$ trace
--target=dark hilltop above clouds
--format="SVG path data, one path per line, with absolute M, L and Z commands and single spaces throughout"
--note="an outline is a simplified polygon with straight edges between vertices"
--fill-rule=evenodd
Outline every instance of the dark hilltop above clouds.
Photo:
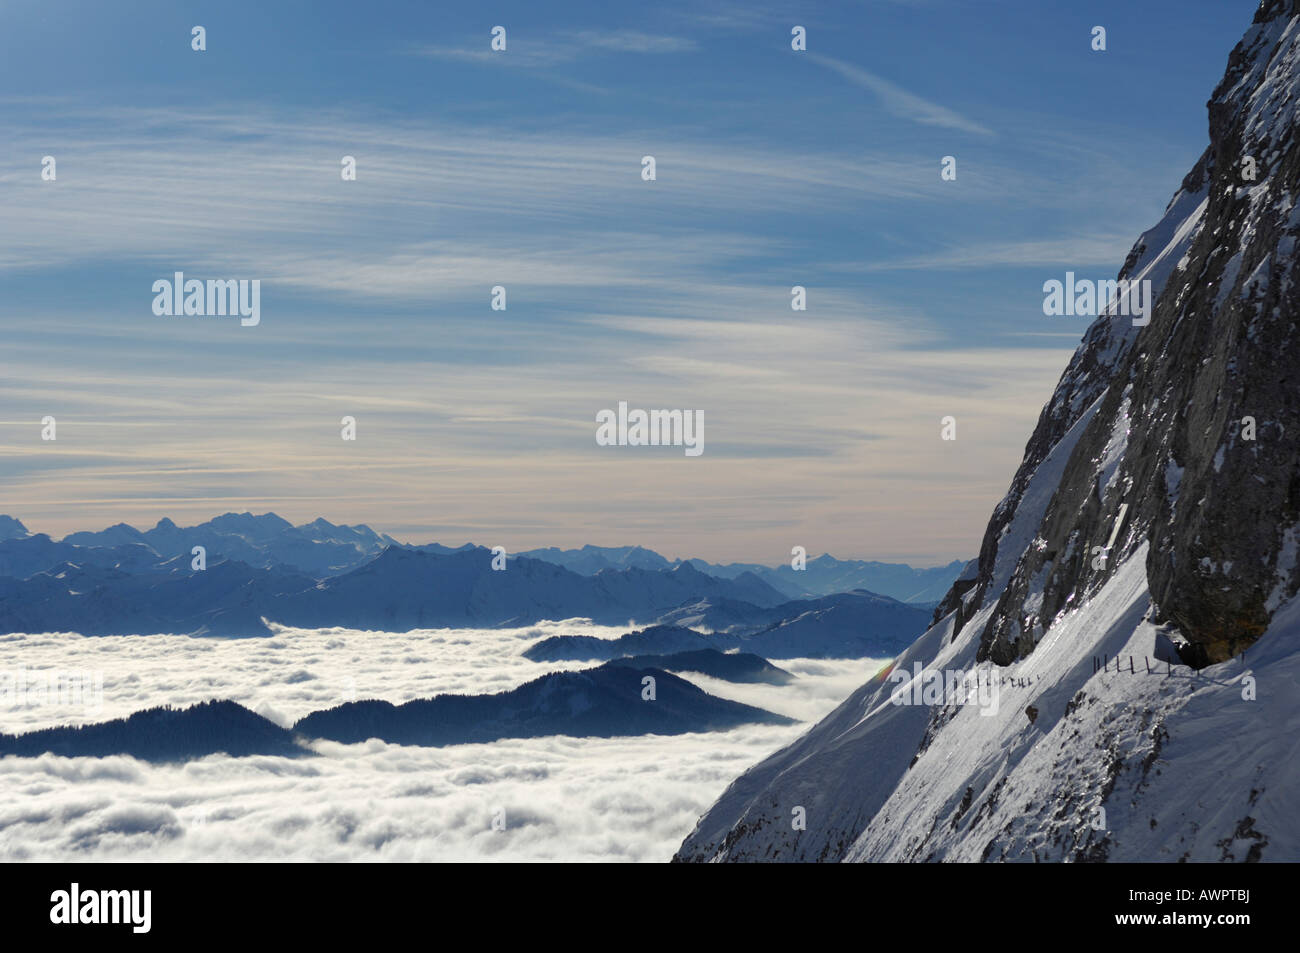
M 107 722 L 45 729 L 18 735 L 0 735 L 0 756 L 36 757 L 47 753 L 71 758 L 125 755 L 151 762 L 181 762 L 217 754 L 244 757 L 258 755 L 292 757 L 311 755 L 310 741 L 318 739 L 357 744 L 373 738 L 400 745 L 439 746 L 554 735 L 574 737 L 609 737 L 725 730 L 747 724 L 793 725 L 793 719 L 706 693 L 689 682 L 656 666 L 629 662 L 582 671 L 549 673 L 509 691 L 488 695 L 441 695 L 397 705 L 381 700 L 356 701 L 306 715 L 288 730 L 230 700 L 214 700 L 185 708 L 157 707 Z M 740 661 L 740 666 L 757 671 L 753 662 Z
M 374 737 L 396 744 L 431 746 L 471 743 L 556 734 L 580 737 L 606 737 L 722 730 L 745 724 L 794 724 L 793 720 L 754 707 L 709 695 L 689 682 L 660 669 L 631 666 L 604 666 L 583 671 L 552 673 L 497 695 L 463 696 L 444 695 L 397 705 L 384 701 L 357 701 L 309 715 L 295 724 L 294 730 L 304 736 L 354 744 Z M 646 699 L 647 678 L 653 678 L 654 699 Z

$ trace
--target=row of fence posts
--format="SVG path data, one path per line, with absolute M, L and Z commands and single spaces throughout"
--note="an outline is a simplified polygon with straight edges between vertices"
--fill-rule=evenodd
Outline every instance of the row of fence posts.
M 1005 685 L 1009 683 L 1014 687 L 1029 687 L 1033 683 L 1041 680 L 1042 676 L 1022 677 L 1009 677 L 1003 675 L 998 678 L 998 685 Z M 993 684 L 992 677 L 992 673 L 988 672 L 983 682 L 981 682 L 980 677 L 981 670 L 975 667 L 976 680 L 977 686 L 981 684 Z
M 1015 677 L 999 676 L 998 684 L 1004 686 L 1009 682 L 1014 687 L 1028 687 L 1033 683 L 1041 680 L 1042 675 L 1029 677 Z M 1110 671 L 1111 658 L 1108 654 L 1102 657 L 1092 656 L 1094 673 Z M 1151 657 L 1143 655 L 1145 674 L 1157 676 L 1161 674 L 1158 670 L 1158 659 L 1153 669 Z M 1136 671 L 1135 656 L 1129 655 L 1127 674 L 1143 674 Z M 1116 667 L 1114 671 L 1124 673 L 1123 656 L 1116 656 L 1114 660 Z M 1167 662 L 1167 669 L 1163 676 L 1172 677 L 1172 662 Z M 1206 677 L 1198 670 L 1190 670 L 1193 677 Z M 980 670 L 975 668 L 977 685 L 980 684 Z M 983 684 L 992 684 L 991 671 Z M 1245 658 L 1245 651 L 1239 656 L 1244 666 Z
M 1109 667 L 1111 660 L 1109 654 L 1100 658 L 1096 656 L 1092 657 L 1094 673 L 1110 671 Z M 1158 666 L 1159 660 L 1156 660 L 1156 665 L 1153 669 L 1151 658 L 1143 656 L 1146 674 L 1151 675 L 1159 675 Z M 1130 655 L 1128 659 L 1129 663 L 1127 670 L 1128 674 L 1143 674 L 1136 671 L 1134 656 Z M 1114 671 L 1120 674 L 1124 672 L 1122 656 L 1116 656 L 1114 660 L 1116 667 Z M 1163 674 L 1167 677 L 1172 676 L 1172 663 L 1167 661 L 1167 671 Z M 1190 669 L 1192 677 L 1205 677 L 1200 670 Z M 1245 661 L 1245 651 L 1240 654 L 1240 659 L 1244 667 Z

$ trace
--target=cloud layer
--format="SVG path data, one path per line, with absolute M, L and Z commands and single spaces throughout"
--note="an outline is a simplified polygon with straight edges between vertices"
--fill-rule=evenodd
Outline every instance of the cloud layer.
M 708 806 L 743 769 L 807 730 L 803 724 L 790 727 L 755 726 L 719 733 L 620 739 L 542 738 L 435 749 L 406 748 L 376 741 L 349 746 L 317 742 L 318 757 L 302 759 L 212 757 L 182 765 L 153 766 L 124 757 L 0 759 L 0 858 L 7 860 L 666 860 Z M 21 635 L 0 638 L 0 672 L 94 671 L 103 674 L 103 710 L 91 715 L 82 704 L 0 710 L 4 732 L 116 717 L 144 707 L 228 696 L 286 725 L 311 710 L 354 698 L 379 697 L 398 703 L 440 692 L 496 692 L 573 664 L 537 664 L 517 654 L 535 639 L 564 632 L 611 636 L 621 632 L 578 622 L 511 630 L 436 630 L 408 633 L 285 629 L 268 639 L 206 640 L 167 636 L 87 638 L 71 634 Z M 794 660 L 781 665 L 802 677 L 789 686 L 739 685 L 686 675 L 707 691 L 809 721 L 819 718 L 880 667 L 880 662 Z M 504 811 L 505 831 L 492 829 L 496 812 Z

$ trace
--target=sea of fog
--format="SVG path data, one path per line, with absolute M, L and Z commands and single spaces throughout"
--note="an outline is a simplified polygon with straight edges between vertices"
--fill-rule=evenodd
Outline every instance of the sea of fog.
M 799 678 L 789 685 L 741 685 L 683 672 L 686 678 L 710 693 L 801 719 L 794 727 L 750 726 L 724 732 L 603 739 L 558 736 L 436 748 L 407 747 L 375 741 L 354 745 L 315 741 L 316 758 L 211 757 L 176 765 L 154 765 L 127 757 L 0 759 L 0 860 L 214 860 L 295 861 L 572 860 L 665 861 L 730 782 L 752 764 L 794 739 L 880 669 L 883 660 L 774 660 Z M 424 630 L 401 634 L 341 629 L 280 629 L 270 638 L 226 640 L 163 635 L 88 638 L 71 633 L 0 636 L 0 674 L 6 685 L 82 683 L 90 688 L 77 699 L 68 692 L 11 691 L 0 705 L 0 733 L 114 719 L 156 705 L 182 706 L 214 698 L 232 699 L 285 726 L 313 711 L 357 699 L 378 698 L 397 703 L 441 693 L 479 694 L 506 691 L 548 672 L 589 667 L 586 663 L 536 663 L 519 655 L 532 642 L 560 633 L 616 637 L 628 630 L 570 621 L 503 630 Z M 493 818 L 505 818 L 505 830 L 494 829 Z

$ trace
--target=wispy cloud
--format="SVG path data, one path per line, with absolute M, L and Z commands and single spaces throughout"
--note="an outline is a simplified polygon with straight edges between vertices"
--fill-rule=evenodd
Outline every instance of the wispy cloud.
M 948 246 L 927 254 L 892 260 L 866 262 L 840 266 L 834 270 L 874 272 L 921 270 L 956 270 L 982 268 L 1037 266 L 1104 266 L 1118 272 L 1136 236 L 1115 233 L 1089 236 L 1073 236 L 1065 238 L 986 243 L 974 241 L 962 246 Z
M 985 126 L 963 117 L 949 108 L 939 105 L 907 91 L 893 83 L 861 68 L 824 54 L 810 52 L 806 55 L 813 62 L 832 70 L 851 82 L 871 92 L 891 114 L 923 124 L 943 127 L 987 137 L 995 136 L 994 132 Z
M 445 123 L 381 123 L 338 114 L 305 121 L 269 112 L 234 113 L 212 110 L 189 113 L 118 109 L 83 116 L 72 110 L 49 109 L 31 126 L 17 118 L 8 125 L 14 148 L 39 154 L 55 123 L 76 123 L 81 130 L 75 142 L 61 133 L 68 154 L 57 185 L 16 173 L 0 174 L 8 196 L 0 211 L 1 233 L 23 240 L 0 242 L 0 267 L 25 268 L 110 256 L 140 255 L 261 261 L 310 257 L 318 246 L 347 236 L 353 268 L 395 254 L 414 268 L 425 266 L 420 249 L 431 215 L 467 249 L 480 237 L 502 247 L 501 224 L 508 219 L 511 251 L 530 238 L 543 250 L 556 246 L 558 229 L 579 229 L 617 209 L 634 213 L 640 221 L 699 221 L 701 214 L 750 216 L 758 193 L 768 215 L 833 210 L 847 202 L 897 198 L 936 202 L 928 158 L 894 154 L 833 154 L 773 149 L 662 130 L 655 130 L 662 187 L 646 186 L 639 176 L 645 138 L 637 135 L 555 131 L 490 135 Z M 946 200 L 981 202 L 999 197 L 1002 178 L 993 177 Z M 355 184 L 339 182 L 339 156 L 356 151 L 359 173 Z
M 208 518 L 215 506 L 374 524 L 464 526 L 517 547 L 629 541 L 716 558 L 747 559 L 770 548 L 773 534 L 797 533 L 844 554 L 939 561 L 968 551 L 1007 478 L 1040 405 L 1070 355 L 1065 349 L 963 351 L 947 345 L 923 311 L 827 280 L 816 282 L 808 315 L 790 311 L 791 260 L 802 243 L 783 228 L 794 217 L 819 220 L 880 201 L 988 203 L 1004 176 L 964 179 L 961 191 L 936 190 L 932 159 L 775 149 L 699 135 L 660 135 L 660 181 L 641 182 L 637 137 L 558 130 L 495 136 L 437 122 L 384 122 L 341 114 L 300 119 L 260 110 L 183 113 L 120 109 L 89 117 L 66 105 L 9 123 L 19 149 L 37 155 L 54 122 L 70 126 L 57 184 L 7 174 L 0 226 L 0 260 L 14 274 L 43 267 L 90 268 L 110 278 L 91 306 L 43 293 L 32 316 L 7 327 L 0 462 L 6 506 L 35 525 L 73 529 L 103 521 Z M 698 467 L 681 457 L 604 453 L 594 444 L 594 413 L 622 399 L 705 411 L 709 446 Z M 254 332 L 208 320 L 153 317 L 148 283 L 177 266 L 194 275 L 262 277 L 264 321 Z M 959 414 L 967 441 L 958 466 L 936 435 L 939 418 Z M 944 503 L 900 522 L 893 500 L 920 487 Z M 58 444 L 40 442 L 37 422 L 47 413 L 59 417 Z M 509 311 L 489 311 L 487 287 L 509 285 Z M 339 155 L 356 151 L 358 181 L 340 182 Z M 358 442 L 339 440 L 341 415 L 358 415 Z M 779 227 L 756 227 L 755 215 L 771 215 Z
M 998 498 L 1042 400 L 1070 356 L 1068 348 L 945 350 L 922 318 L 855 294 L 818 288 L 815 319 L 791 319 L 786 288 L 714 285 L 673 288 L 671 317 L 663 301 L 590 290 L 601 310 L 574 318 L 571 327 L 490 318 L 486 307 L 413 325 L 374 314 L 335 330 L 293 318 L 291 338 L 240 338 L 203 320 L 129 319 L 143 336 L 110 374 L 99 357 L 95 323 L 121 324 L 116 308 L 73 332 L 89 346 L 39 355 L 12 368 L 0 393 L 14 423 L 0 426 L 0 460 L 7 508 L 34 526 L 66 530 L 99 523 L 211 517 L 213 507 L 279 511 L 294 520 L 368 521 L 383 529 L 420 524 L 473 526 L 478 540 L 505 539 L 511 547 L 633 541 L 674 552 L 688 546 L 711 558 L 751 558 L 768 549 L 772 530 L 751 518 L 756 509 L 822 548 L 857 554 L 867 538 L 876 553 L 921 559 L 964 552 L 980 530 L 987 501 Z M 604 453 L 594 443 L 594 413 L 620 399 L 705 410 L 709 447 L 698 468 L 663 454 Z M 891 502 L 924 486 L 937 503 L 899 525 Z M 938 438 L 939 419 L 951 413 L 963 423 L 960 463 Z M 47 412 L 59 417 L 59 443 L 41 443 L 38 421 Z M 355 445 L 339 441 L 339 417 L 356 414 L 360 433 Z M 126 431 L 113 423 L 144 416 L 153 426 Z M 312 339 L 333 338 L 338 348 L 311 347 Z M 403 340 L 403 354 L 393 354 L 387 340 Z M 653 301 L 661 314 L 632 310 Z
M 573 34 L 574 39 L 580 44 L 588 47 L 618 52 L 649 54 L 666 54 L 695 51 L 699 44 L 692 38 L 668 35 L 646 33 L 634 30 L 586 30 Z
M 502 51 L 491 50 L 487 36 L 459 45 L 428 45 L 410 51 L 419 56 L 520 68 L 544 68 L 576 61 L 589 56 L 620 54 L 661 55 L 696 51 L 699 44 L 692 38 L 626 29 L 588 30 L 540 35 L 519 32 L 507 33 L 507 49 Z
M 670 11 L 674 16 L 705 27 L 711 30 L 722 29 L 751 32 L 787 23 L 789 15 L 785 7 L 768 4 L 760 0 L 747 0 L 741 3 L 734 0 L 713 0 L 707 4 L 692 3 L 681 9 Z

